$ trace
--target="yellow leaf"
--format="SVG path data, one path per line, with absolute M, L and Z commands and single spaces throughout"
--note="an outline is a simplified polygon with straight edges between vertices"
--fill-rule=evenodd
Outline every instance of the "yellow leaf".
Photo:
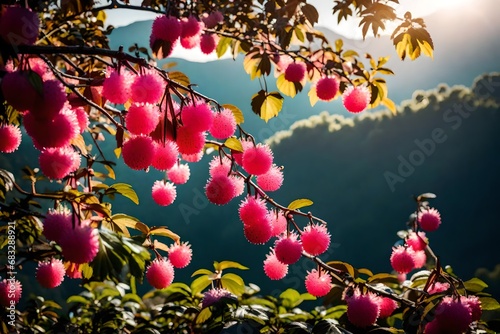
M 316 86 L 311 86 L 311 88 L 307 94 L 309 97 L 309 102 L 311 103 L 311 107 L 315 107 L 314 106 L 319 100 L 318 95 L 316 95 Z
M 268 120 L 278 115 L 282 108 L 283 102 L 283 97 L 277 92 L 270 92 L 266 97 L 261 107 L 261 110 L 260 117 L 267 122 L 268 122 Z
M 114 152 L 117 159 L 119 159 L 119 158 L 121 154 L 121 147 L 114 149 Z
M 254 80 L 255 78 L 260 76 L 260 71 L 258 71 L 258 67 L 260 60 L 259 58 L 254 58 L 254 53 L 250 53 L 245 56 L 243 63 L 244 68 L 246 72 L 250 75 L 251 80 Z
M 295 96 L 297 92 L 294 83 L 289 81 L 285 79 L 285 74 L 281 74 L 277 79 L 276 84 L 278 89 L 284 94 L 293 98 Z
M 420 42 L 419 40 L 419 45 L 422 50 L 424 54 L 425 55 L 431 58 L 433 58 L 433 49 L 431 45 L 426 41 Z
M 392 100 L 388 98 L 385 98 L 380 102 L 384 105 L 391 111 L 393 115 L 396 115 L 397 113 L 396 105 L 395 104 Z
M 233 151 L 239 152 L 243 152 L 243 148 L 241 143 L 238 139 L 234 138 L 229 138 L 225 141 L 224 146 L 232 150 Z
M 159 249 L 164 251 L 167 252 L 169 251 L 169 247 L 165 244 L 161 242 L 157 241 L 159 240 L 154 240 L 154 247 L 155 249 Z
M 180 239 L 179 235 L 178 235 L 167 228 L 165 227 L 154 227 L 150 229 L 149 230 L 148 235 L 156 235 L 163 236 L 167 237 L 171 239 L 175 242 L 178 242 Z
M 114 223 L 122 227 L 131 228 L 139 231 L 145 234 L 148 234 L 149 230 L 148 226 L 141 222 L 136 218 L 125 214 L 115 214 L 110 217 L 110 218 Z
M 296 210 L 301 208 L 304 207 L 312 205 L 313 203 L 311 200 L 307 199 L 299 199 L 292 201 L 287 208 L 291 210 Z
M 227 109 L 231 110 L 235 118 L 237 124 L 240 124 L 244 123 L 244 116 L 241 110 L 237 107 L 233 105 L 229 104 L 223 104 L 222 107 Z

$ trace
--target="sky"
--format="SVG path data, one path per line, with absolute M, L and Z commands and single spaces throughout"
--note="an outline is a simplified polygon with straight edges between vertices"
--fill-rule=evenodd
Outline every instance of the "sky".
M 441 9 L 447 7 L 451 10 L 467 10 L 467 7 L 473 5 L 473 0 L 400 0 L 396 8 L 398 17 L 403 17 L 405 12 L 410 11 L 414 17 L 423 17 Z M 361 29 L 358 27 L 359 23 L 359 19 L 353 18 L 348 21 L 342 21 L 341 24 L 337 24 L 337 18 L 330 14 L 332 11 L 333 1 L 317 0 L 309 0 L 308 2 L 312 4 L 317 8 L 320 15 L 318 26 L 327 28 L 338 34 L 351 39 L 362 39 Z M 154 13 L 135 11 L 132 16 L 130 10 L 122 9 L 114 9 L 112 10 L 107 10 L 107 23 L 116 27 L 125 26 L 137 21 L 152 20 L 158 15 Z M 196 49 L 190 50 L 186 50 L 178 45 L 171 56 L 174 58 L 182 58 L 191 61 L 203 62 L 216 60 L 217 58 L 214 54 L 207 56 Z M 391 34 L 394 29 L 400 22 L 396 21 L 388 24 L 384 34 Z M 140 6 L 141 0 L 131 0 L 131 4 Z

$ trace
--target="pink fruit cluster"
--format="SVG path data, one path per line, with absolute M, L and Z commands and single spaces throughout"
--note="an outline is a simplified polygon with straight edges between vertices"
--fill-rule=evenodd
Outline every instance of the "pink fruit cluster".
M 398 308 L 398 304 L 394 300 L 387 297 L 378 296 L 371 292 L 362 293 L 357 289 L 353 290 L 349 288 L 344 294 L 344 298 L 347 304 L 347 315 L 350 322 L 357 327 L 364 328 L 374 325 L 378 319 L 388 317 Z
M 23 62 L 28 64 L 31 70 L 25 70 L 23 65 L 6 73 L 1 82 L 1 89 L 6 102 L 22 113 L 24 126 L 34 145 L 40 151 L 39 162 L 41 170 L 49 179 L 62 179 L 80 167 L 80 156 L 70 145 L 77 135 L 83 132 L 88 124 L 88 115 L 83 108 L 71 106 L 67 99 L 67 94 L 63 85 L 51 74 L 47 65 L 41 60 L 37 58 L 29 58 Z M 21 140 L 21 134 L 15 126 L 3 124 L 0 128 L 0 136 L 1 140 L 0 151 L 8 153 L 17 149 Z
M 168 258 L 157 258 L 151 262 L 146 270 L 146 278 L 151 285 L 156 289 L 163 289 L 169 286 L 174 280 L 175 273 L 173 268 L 184 268 L 188 266 L 191 261 L 193 254 L 191 247 L 188 243 L 177 243 L 170 246 L 168 252 Z
M 80 221 L 67 209 L 61 207 L 57 210 L 49 210 L 47 213 L 43 222 L 43 233 L 47 239 L 57 243 L 61 246 L 63 259 L 75 265 L 91 262 L 96 256 L 99 250 L 100 244 L 98 233 L 96 229 L 90 226 L 90 222 L 86 220 Z M 80 275 L 77 266 L 72 266 L 76 271 L 72 273 L 75 278 Z
M 482 314 L 481 303 L 478 297 L 472 296 L 468 297 L 462 296 L 459 298 L 455 298 L 451 296 L 445 296 L 435 310 L 435 319 L 427 324 L 425 328 L 425 333 L 431 334 L 438 333 L 460 334 L 468 331 L 469 327 L 472 322 L 480 320 Z
M 431 232 L 437 230 L 439 227 L 441 223 L 441 218 L 440 214 L 436 209 L 432 208 L 429 208 L 419 211 L 418 215 L 417 220 L 421 229 L 425 231 Z
M 150 285 L 157 289 L 163 289 L 168 287 L 173 282 L 175 275 L 175 268 L 184 268 L 188 266 L 192 258 L 192 251 L 191 246 L 187 243 L 175 243 L 169 247 L 168 254 L 168 258 L 157 258 L 151 262 L 146 270 L 146 278 Z
M 150 47 L 155 50 L 155 45 L 159 43 L 163 44 L 163 56 L 168 57 L 179 42 L 182 47 L 186 49 L 192 49 L 198 46 L 204 54 L 211 54 L 216 48 L 218 40 L 217 35 L 207 32 L 203 33 L 204 28 L 215 27 L 218 23 L 223 21 L 223 17 L 220 12 L 214 12 L 203 17 L 201 21 L 195 16 L 184 17 L 180 19 L 173 16 L 169 16 L 163 15 L 159 16 L 154 20 L 150 37 Z

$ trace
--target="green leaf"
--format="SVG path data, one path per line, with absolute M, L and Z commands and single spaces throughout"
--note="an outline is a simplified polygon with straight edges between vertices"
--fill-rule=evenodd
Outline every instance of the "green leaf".
M 466 289 L 466 290 L 471 292 L 476 293 L 483 291 L 484 289 L 488 287 L 488 286 L 485 282 L 478 278 L 473 278 L 463 283 Z
M 245 286 L 227 276 L 231 274 L 227 274 L 222 277 L 221 278 L 221 283 L 223 287 L 232 293 L 239 296 L 240 295 L 245 291 Z M 232 274 L 235 276 L 241 279 L 239 276 Z
M 342 332 L 337 328 L 336 323 L 337 322 L 332 319 L 325 319 L 317 322 L 314 326 L 311 332 L 311 334 L 342 334 Z
M 397 276 L 391 274 L 383 273 L 378 273 L 380 274 L 376 274 L 368 278 L 367 281 L 369 283 L 383 283 L 387 284 L 388 283 L 393 284 L 391 283 L 399 284 L 399 281 Z
M 192 277 L 203 274 L 204 275 L 211 275 L 214 273 L 207 269 L 199 269 L 195 271 L 191 276 Z
M 237 107 L 233 105 L 229 104 L 223 104 L 222 107 L 227 109 L 231 110 L 235 118 L 237 124 L 241 124 L 244 123 L 244 116 L 242 111 Z
M 192 282 L 190 287 L 193 294 L 194 296 L 202 291 L 212 283 L 212 281 L 208 275 L 204 275 L 199 277 Z
M 43 96 L 43 81 L 41 77 L 37 72 L 30 70 L 29 70 L 27 74 L 29 83 L 34 87 L 37 93 L 41 96 Z
M 216 48 L 216 53 L 218 58 L 222 57 L 226 52 L 232 40 L 232 39 L 228 37 L 222 36 L 219 40 L 218 44 Z
M 491 311 L 500 309 L 500 305 L 496 299 L 489 297 L 479 297 L 479 298 L 481 302 L 481 309 L 487 311 Z
M 298 209 L 312 205 L 313 203 L 311 200 L 307 199 L 299 199 L 292 201 L 287 207 L 288 209 L 293 210 L 298 210 Z
M 139 199 L 136 193 L 133 189 L 131 185 L 123 183 L 118 183 L 111 185 L 105 192 L 106 195 L 113 194 L 117 193 L 129 199 L 134 203 L 138 205 L 139 203 Z
M 241 142 L 236 138 L 230 137 L 232 138 L 228 138 L 224 143 L 224 146 L 232 150 L 233 151 L 239 152 L 243 152 L 243 148 Z
M 196 322 L 197 324 L 201 324 L 207 321 L 212 315 L 210 308 L 209 309 L 208 307 L 201 310 L 196 317 Z
M 91 302 L 90 301 L 89 299 L 79 295 L 72 295 L 74 296 L 70 296 L 66 301 L 66 303 L 70 304 L 71 303 L 77 303 L 87 305 Z
M 289 288 L 288 289 L 284 291 L 280 294 L 279 298 L 283 300 L 283 305 L 286 307 L 294 307 L 291 305 L 293 305 L 301 299 L 301 296 L 295 289 Z
M 233 268 L 243 270 L 248 270 L 249 268 L 242 265 L 236 262 L 230 261 L 223 261 L 221 262 L 216 264 L 216 262 L 214 262 L 214 268 L 218 271 L 220 272 L 226 269 Z

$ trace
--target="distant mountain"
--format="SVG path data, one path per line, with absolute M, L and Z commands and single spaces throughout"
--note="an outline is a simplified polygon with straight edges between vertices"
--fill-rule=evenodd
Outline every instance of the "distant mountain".
M 346 49 L 354 49 L 361 53 L 369 53 L 375 57 L 390 55 L 389 67 L 395 71 L 396 76 L 386 76 L 389 88 L 389 96 L 397 104 L 411 97 L 416 89 L 430 89 L 443 82 L 452 85 L 458 84 L 469 85 L 475 77 L 484 73 L 500 70 L 500 39 L 496 36 L 500 28 L 500 23 L 498 19 L 497 0 L 477 0 L 473 11 L 465 11 L 442 10 L 424 18 L 435 44 L 434 60 L 424 56 L 414 61 L 407 60 L 401 61 L 397 56 L 392 43 L 387 36 L 379 38 L 367 38 L 366 42 L 342 38 Z M 306 90 L 293 99 L 286 98 L 283 111 L 279 117 L 266 124 L 251 112 L 250 103 L 252 95 L 260 89 L 258 80 L 250 81 L 242 65 L 243 57 L 239 56 L 235 61 L 228 59 L 212 62 L 208 64 L 190 62 L 180 59 L 167 59 L 178 63 L 176 69 L 186 73 L 193 83 L 198 84 L 199 91 L 223 103 L 230 103 L 238 106 L 246 113 L 245 129 L 257 135 L 257 140 L 264 140 L 275 132 L 289 127 L 295 121 L 326 111 L 350 117 L 338 100 L 331 103 L 318 102 L 314 107 L 310 105 Z M 110 46 L 115 49 L 122 45 L 126 48 L 134 43 L 148 47 L 152 21 L 142 21 L 124 27 L 115 29 L 110 37 Z M 326 29 L 321 29 L 332 43 L 340 36 Z M 268 85 L 271 89 L 275 89 L 274 78 L 270 78 Z

